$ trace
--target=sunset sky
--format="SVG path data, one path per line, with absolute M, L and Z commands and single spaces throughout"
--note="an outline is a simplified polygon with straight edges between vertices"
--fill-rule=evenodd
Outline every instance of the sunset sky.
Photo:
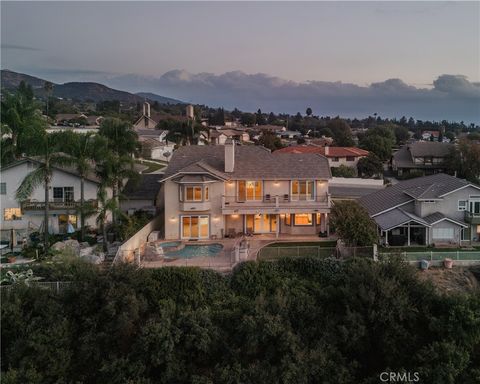
M 96 81 L 131 91 L 149 91 L 189 101 L 211 103 L 219 106 L 253 108 L 257 105 L 272 109 L 288 108 L 293 113 L 301 104 L 295 104 L 299 92 L 302 104 L 331 94 L 334 102 L 325 113 L 371 113 L 383 110 L 374 104 L 360 107 L 360 111 L 346 110 L 339 104 L 351 92 L 342 85 L 373 93 L 372 82 L 396 92 L 414 92 L 413 86 L 425 97 L 427 91 L 458 92 L 475 100 L 478 106 L 480 95 L 480 2 L 247 2 L 66 2 L 1 2 L 1 67 L 42 77 L 56 82 L 79 81 Z M 465 112 L 465 120 L 480 118 L 470 99 L 468 110 L 452 110 L 446 118 L 457 118 Z M 242 85 L 252 84 L 267 88 L 252 94 L 248 103 Z M 269 95 L 269 90 L 276 95 L 280 89 L 285 97 L 275 102 Z M 430 116 L 430 110 L 438 100 L 430 98 L 424 114 Z M 398 113 L 408 114 L 408 103 L 399 108 Z M 385 96 L 375 95 L 372 102 Z

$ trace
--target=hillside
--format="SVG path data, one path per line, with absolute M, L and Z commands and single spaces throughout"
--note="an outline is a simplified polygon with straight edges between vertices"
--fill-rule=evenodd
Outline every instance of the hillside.
M 90 101 L 97 102 L 109 100 L 118 100 L 122 102 L 127 102 L 132 103 L 145 101 L 145 97 L 151 101 L 157 101 L 162 104 L 167 103 L 181 103 L 180 101 L 157 95 L 148 93 L 140 95 L 133 94 L 128 92 L 110 88 L 102 84 L 91 82 L 70 82 L 62 84 L 54 84 L 53 92 L 53 96 L 66 99 L 74 99 L 82 101 Z M 8 70 L 1 70 L 1 89 L 12 90 L 16 89 L 22 80 L 31 85 L 37 97 L 45 97 L 45 92 L 43 88 L 46 80 L 32 76 Z
M 186 104 L 185 102 L 175 99 L 162 96 L 153 93 L 145 92 L 136 93 L 136 95 L 145 98 L 146 98 L 150 100 L 159 102 L 161 104 Z

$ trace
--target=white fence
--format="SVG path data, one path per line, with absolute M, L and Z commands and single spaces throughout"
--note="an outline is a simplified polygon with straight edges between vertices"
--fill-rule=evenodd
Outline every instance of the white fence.
M 147 242 L 149 234 L 159 228 L 162 219 L 160 214 L 147 224 L 134 235 L 129 239 L 122 244 L 118 249 L 114 259 L 113 263 L 126 262 L 140 262 L 140 257 L 144 252 L 145 246 Z
M 18 287 L 23 286 L 27 286 L 33 288 L 39 288 L 46 289 L 58 294 L 67 288 L 71 286 L 72 282 L 59 281 L 51 282 L 43 282 L 33 281 L 28 283 L 20 282 L 14 284 L 4 285 L 0 285 L 0 292 L 4 293 L 8 293 Z
M 465 264 L 480 264 L 480 251 L 436 251 L 432 250 L 430 251 L 410 252 L 406 251 L 402 252 L 379 252 L 379 258 L 392 257 L 394 256 L 399 257 L 408 262 L 417 262 L 421 260 L 425 260 L 433 262 L 441 262 L 447 258 Z

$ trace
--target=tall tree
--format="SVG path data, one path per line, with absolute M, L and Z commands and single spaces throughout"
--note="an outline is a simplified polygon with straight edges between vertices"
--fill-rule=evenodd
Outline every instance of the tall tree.
M 326 128 L 330 129 L 333 135 L 334 143 L 337 146 L 349 147 L 355 145 L 353 140 L 350 126 L 343 120 L 339 118 L 336 118 L 329 121 Z
M 383 165 L 380 159 L 373 153 L 369 153 L 368 156 L 364 157 L 358 160 L 357 167 L 359 174 L 363 177 L 371 177 L 383 174 Z
M 45 81 L 44 86 L 44 90 L 46 94 L 46 116 L 49 116 L 49 103 L 50 97 L 53 91 L 53 83 L 49 82 L 50 81 Z
M 378 235 L 376 225 L 369 216 L 367 211 L 355 201 L 336 201 L 331 212 L 331 223 L 339 236 L 348 246 L 368 246 L 378 242 Z
M 31 139 L 31 144 L 36 146 L 37 151 L 41 153 L 39 165 L 23 179 L 16 192 L 16 200 L 23 201 L 30 197 L 35 189 L 43 184 L 44 190 L 45 205 L 44 212 L 44 233 L 43 235 L 45 256 L 48 254 L 49 246 L 49 207 L 50 199 L 49 192 L 53 169 L 58 166 L 64 166 L 71 165 L 71 158 L 67 157 L 62 153 L 58 153 L 58 144 L 54 141 L 55 137 L 44 132 Z
M 312 112 L 312 108 L 308 107 L 306 110 L 306 114 L 309 118 L 311 116 L 313 111 Z

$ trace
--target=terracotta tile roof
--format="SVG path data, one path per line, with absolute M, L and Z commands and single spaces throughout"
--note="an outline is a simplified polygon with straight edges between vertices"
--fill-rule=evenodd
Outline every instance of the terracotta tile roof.
M 344 157 L 351 156 L 355 157 L 366 156 L 370 153 L 367 151 L 359 148 L 353 147 L 328 147 L 328 154 L 325 154 L 325 147 L 313 146 L 291 146 L 276 151 L 273 153 L 298 153 L 296 154 L 304 153 L 314 153 L 322 155 L 330 158 L 333 157 Z

